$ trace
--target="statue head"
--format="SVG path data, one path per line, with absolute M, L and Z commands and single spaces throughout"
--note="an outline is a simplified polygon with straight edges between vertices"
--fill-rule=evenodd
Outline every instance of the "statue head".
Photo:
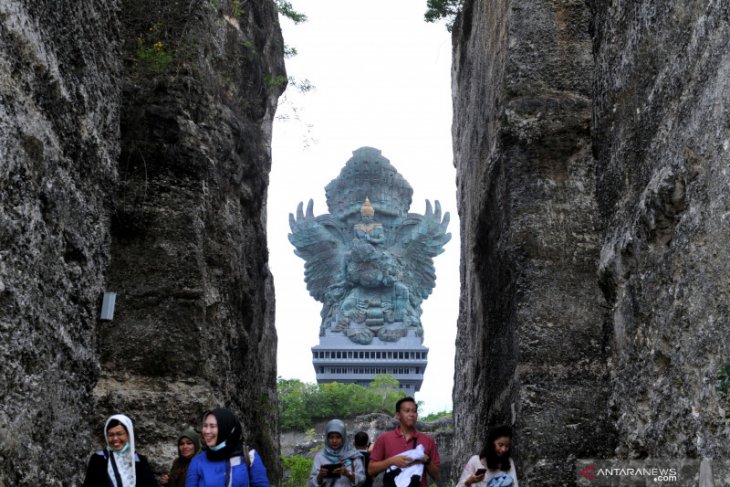
M 364 217 L 368 217 L 372 218 L 373 217 L 375 212 L 368 197 L 366 196 L 365 200 L 362 206 L 360 211 L 362 216 Z

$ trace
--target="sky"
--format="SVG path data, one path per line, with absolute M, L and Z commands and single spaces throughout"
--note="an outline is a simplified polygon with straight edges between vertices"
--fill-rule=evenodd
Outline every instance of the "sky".
M 459 225 L 456 204 L 456 188 L 451 141 L 451 40 L 444 24 L 427 24 L 423 19 L 427 0 L 292 0 L 294 9 L 307 15 L 308 21 L 298 24 L 281 18 L 285 44 L 298 50 L 296 55 L 287 59 L 287 73 L 298 81 L 308 80 L 316 87 L 304 94 L 290 86 L 280 101 L 272 138 L 272 160 L 267 213 L 269 260 L 276 291 L 276 325 L 278 337 L 278 376 L 315 383 L 315 375 L 311 360 L 311 347 L 318 343 L 321 304 L 309 295 L 304 280 L 304 261 L 295 255 L 288 238 L 288 215 L 295 212 L 298 203 L 314 199 L 314 215 L 327 214 L 324 186 L 337 176 L 356 148 L 367 146 L 378 148 L 414 189 L 410 213 L 425 213 L 425 199 L 441 201 L 442 210 L 450 213 L 449 231 L 452 236 L 443 253 L 435 258 L 437 281 L 432 295 L 422 304 L 425 347 L 429 348 L 429 360 L 421 390 L 416 395 L 422 414 L 451 410 L 456 329 L 459 297 Z

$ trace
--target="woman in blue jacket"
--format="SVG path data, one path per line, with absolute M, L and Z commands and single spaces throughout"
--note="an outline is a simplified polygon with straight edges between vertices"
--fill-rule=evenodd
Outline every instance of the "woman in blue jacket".
M 207 447 L 205 452 L 194 457 L 188 470 L 186 482 L 186 487 L 270 487 L 265 467 L 258 454 L 253 450 L 245 453 L 242 441 L 242 429 L 240 423 L 229 409 L 217 408 L 205 413 L 203 417 L 202 441 Z

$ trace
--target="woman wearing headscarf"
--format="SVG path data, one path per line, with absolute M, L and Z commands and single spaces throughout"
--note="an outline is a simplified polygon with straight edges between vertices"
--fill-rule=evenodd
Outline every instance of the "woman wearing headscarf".
M 200 435 L 192 428 L 187 428 L 179 436 L 177 442 L 178 457 L 174 460 L 169 473 L 162 476 L 160 484 L 169 487 L 185 487 L 187 472 L 193 458 L 200 450 Z
M 104 430 L 107 445 L 105 449 L 96 453 L 91 457 L 88 465 L 83 487 L 157 487 L 157 483 L 146 458 L 136 452 L 133 425 L 130 418 L 121 414 L 116 414 L 107 419 Z
M 206 447 L 205 452 L 192 458 L 187 474 L 186 487 L 269 487 L 266 469 L 256 451 L 246 452 L 242 442 L 242 430 L 240 422 L 230 410 L 223 408 L 217 408 L 206 412 L 203 416 L 202 439 Z
M 352 447 L 348 438 L 344 422 L 338 419 L 333 419 L 327 423 L 325 429 L 324 448 L 315 456 L 313 466 L 308 484 L 309 487 L 354 487 L 361 486 L 364 482 L 366 477 L 361 453 Z

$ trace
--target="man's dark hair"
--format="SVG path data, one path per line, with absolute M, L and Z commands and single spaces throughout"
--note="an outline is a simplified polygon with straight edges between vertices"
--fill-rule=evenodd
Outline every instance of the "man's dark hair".
M 480 457 L 486 459 L 487 467 L 492 470 L 510 471 L 510 458 L 511 448 L 506 454 L 501 457 L 497 455 L 494 444 L 498 438 L 505 437 L 512 439 L 512 430 L 510 426 L 506 425 L 502 425 L 494 428 L 489 431 L 481 452 L 480 453 Z
M 354 436 L 354 441 L 355 447 L 367 447 L 369 439 L 369 437 L 367 433 L 363 431 L 359 431 L 361 432 L 357 432 Z
M 418 406 L 414 398 L 410 397 L 406 397 L 399 399 L 396 403 L 395 407 L 396 413 L 400 412 L 401 404 L 405 402 L 413 402 L 416 407 L 416 411 Z

